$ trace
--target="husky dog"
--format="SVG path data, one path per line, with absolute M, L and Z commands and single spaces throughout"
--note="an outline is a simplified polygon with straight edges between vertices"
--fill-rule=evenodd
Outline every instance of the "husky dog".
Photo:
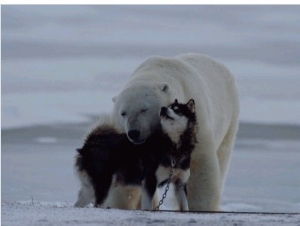
M 159 159 L 157 159 L 158 165 L 154 165 L 156 167 L 151 169 L 156 171 L 153 171 L 146 176 L 142 192 L 142 209 L 149 209 L 156 188 L 162 186 L 168 182 L 170 173 L 172 167 L 174 171 L 170 181 L 175 185 L 175 194 L 181 211 L 188 211 L 187 193 L 186 184 L 189 178 L 190 172 L 190 166 L 191 154 L 196 144 L 197 125 L 195 109 L 195 103 L 193 99 L 189 100 L 186 104 L 179 104 L 176 98 L 175 102 L 168 107 L 162 107 L 160 112 L 162 136 L 165 136 L 162 153 Z
M 120 133 L 110 124 L 108 120 L 97 127 L 89 134 L 82 148 L 78 150 L 75 167 L 82 184 L 75 207 L 83 207 L 94 201 L 94 207 L 101 207 L 107 196 L 112 183 L 116 183 L 124 185 L 142 186 L 142 209 L 152 210 L 152 202 L 154 194 L 157 188 L 168 182 L 171 167 L 174 171 L 171 181 L 176 187 L 175 193 L 181 210 L 188 211 L 186 183 L 189 177 L 190 156 L 196 142 L 197 125 L 196 123 L 195 104 L 193 98 L 186 104 L 181 104 L 176 101 L 168 107 L 162 107 L 160 111 L 161 125 L 153 135 L 145 142 L 139 145 L 132 144 L 128 139 L 125 133 Z

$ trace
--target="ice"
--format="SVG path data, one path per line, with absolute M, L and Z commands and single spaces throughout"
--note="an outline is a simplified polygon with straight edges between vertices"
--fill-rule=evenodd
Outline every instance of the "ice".
M 113 61 L 109 58 L 99 58 L 53 60 L 18 60 L 19 67 L 14 67 L 15 61 L 4 62 L 2 72 L 2 125 L 2 129 L 57 122 L 81 122 L 86 120 L 84 115 L 98 115 L 102 112 L 109 112 L 112 108 L 112 97 L 116 95 L 134 69 L 143 59 L 134 57 L 129 59 L 116 58 L 117 67 L 113 66 Z M 241 107 L 240 120 L 244 122 L 276 124 L 300 124 L 300 91 L 299 87 L 300 79 L 295 68 L 281 68 L 287 71 L 289 75 L 281 76 L 269 71 L 270 67 L 261 68 L 263 72 L 268 72 L 263 75 L 258 75 L 255 71 L 250 75 L 253 64 L 243 64 L 244 67 L 232 65 L 234 74 L 237 79 L 237 83 L 240 94 L 240 103 Z M 26 73 L 21 75 L 19 71 Z M 38 65 L 33 67 L 34 63 Z M 247 71 L 246 75 L 243 70 Z
M 57 139 L 53 137 L 39 137 L 34 140 L 38 143 L 46 143 L 44 144 L 51 143 L 57 143 Z
M 106 103 L 117 93 L 138 64 L 147 57 L 154 54 L 172 55 L 184 52 L 198 52 L 208 54 L 216 58 L 228 66 L 235 76 L 240 93 L 241 107 L 241 121 L 274 124 L 300 124 L 300 107 L 299 46 L 299 34 L 294 31 L 298 27 L 299 7 L 258 7 L 254 6 L 226 7 L 222 10 L 215 6 L 184 7 L 166 6 L 53 6 L 44 7 L 40 6 L 3 6 L 2 11 L 2 119 L 2 128 L 7 129 L 44 123 L 63 122 L 81 122 L 85 120 L 84 115 L 97 114 L 103 110 L 107 112 L 111 110 L 111 104 Z M 267 29 L 272 24 L 276 24 L 276 29 Z M 112 13 L 118 17 L 111 17 Z
M 60 91 L 54 92 L 40 92 L 42 93 L 27 92 L 20 94 L 13 93 L 15 94 L 2 95 L 2 116 L 4 120 L 2 120 L 2 129 L 17 128 L 34 125 L 57 123 L 72 123 L 87 122 L 90 115 L 98 115 L 101 113 L 110 111 L 112 107 L 112 93 L 105 91 L 100 91 L 78 90 L 80 91 L 64 92 Z

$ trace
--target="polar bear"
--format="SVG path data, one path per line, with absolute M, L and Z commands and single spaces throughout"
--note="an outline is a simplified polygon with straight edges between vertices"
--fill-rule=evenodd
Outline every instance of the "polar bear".
M 169 57 L 153 56 L 147 59 L 137 67 L 119 94 L 113 98 L 114 106 L 111 118 L 120 131 L 125 132 L 132 143 L 138 145 L 144 142 L 154 132 L 160 121 L 158 112 L 162 106 L 166 106 L 176 99 L 181 102 L 187 102 L 190 98 L 195 100 L 198 123 L 197 143 L 191 159 L 191 173 L 187 188 L 189 208 L 192 211 L 219 211 L 222 192 L 238 127 L 239 103 L 237 90 L 233 76 L 226 67 L 208 56 L 190 53 Z M 122 188 L 118 187 L 112 195 L 110 206 L 132 209 L 138 206 L 140 193 L 136 188 Z

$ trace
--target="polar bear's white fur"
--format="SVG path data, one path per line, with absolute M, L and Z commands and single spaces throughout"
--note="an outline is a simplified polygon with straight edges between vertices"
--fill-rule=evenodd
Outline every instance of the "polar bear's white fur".
M 239 102 L 234 78 L 226 67 L 207 56 L 195 54 L 184 54 L 169 58 L 156 56 L 148 58 L 136 69 L 123 89 L 114 99 L 115 104 L 112 115 L 113 122 L 121 131 L 126 132 L 130 140 L 138 145 L 146 140 L 159 123 L 159 109 L 171 103 L 176 99 L 180 102 L 185 102 L 193 98 L 195 102 L 199 130 L 197 136 L 198 142 L 192 155 L 191 168 L 191 175 L 188 184 L 188 198 L 190 210 L 205 211 L 215 211 L 219 210 L 223 187 L 225 180 L 238 126 Z M 118 188 L 119 190 L 112 196 L 115 201 L 112 206 L 132 209 L 137 205 L 140 193 L 132 191 L 130 199 L 124 198 L 119 201 L 120 197 L 124 197 L 129 191 L 124 192 L 123 188 Z

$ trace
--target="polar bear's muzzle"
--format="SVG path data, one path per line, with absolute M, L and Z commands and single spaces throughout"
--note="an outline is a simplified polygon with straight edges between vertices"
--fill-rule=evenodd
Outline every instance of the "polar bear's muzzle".
M 138 130 L 130 130 L 127 135 L 130 141 L 135 144 L 141 144 L 146 140 L 142 138 L 141 137 L 141 132 Z
M 128 132 L 128 135 L 129 139 L 134 140 L 138 140 L 140 136 L 140 131 L 136 130 L 132 130 Z

